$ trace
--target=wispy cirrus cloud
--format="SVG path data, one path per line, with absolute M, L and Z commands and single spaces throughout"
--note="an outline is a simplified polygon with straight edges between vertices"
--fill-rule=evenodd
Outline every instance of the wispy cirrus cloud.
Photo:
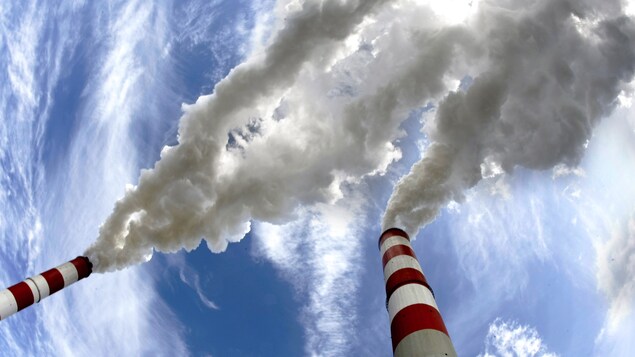
M 209 309 L 216 310 L 221 309 L 215 302 L 208 298 L 204 288 L 201 285 L 201 278 L 198 272 L 188 265 L 183 254 L 172 254 L 170 255 L 166 255 L 165 258 L 170 266 L 178 270 L 178 275 L 181 282 L 185 284 L 194 291 L 202 304 Z
M 3 83 L 0 103 L 5 119 L 0 127 L 3 187 L 2 204 L 3 213 L 2 230 L 2 281 L 8 284 L 61 263 L 79 253 L 94 238 L 98 226 L 125 184 L 136 179 L 139 165 L 135 145 L 131 142 L 132 124 L 143 114 L 156 109 L 158 95 L 165 92 L 159 78 L 170 69 L 162 68 L 167 63 L 156 60 L 169 35 L 170 27 L 165 24 L 165 8 L 139 1 L 122 1 L 105 4 L 74 2 L 59 5 L 33 1 L 0 5 L 1 46 L 7 55 L 0 59 Z M 93 276 L 81 283 L 82 287 L 72 287 L 13 317 L 0 326 L 3 353 L 18 355 L 124 355 L 161 354 L 188 355 L 188 350 L 181 337 L 183 332 L 176 319 L 155 291 L 154 283 L 145 269 L 137 268 L 112 276 Z M 75 86 L 83 88 L 77 109 L 60 98 L 61 90 Z M 53 117 L 52 111 L 56 108 L 71 118 L 80 118 L 70 123 Z M 56 146 L 68 145 L 68 151 L 58 151 L 54 157 L 43 142 Z M 72 71 L 75 67 L 86 68 L 86 72 Z M 57 133 L 70 133 L 61 137 Z
M 138 137 L 135 131 L 146 115 L 159 112 L 160 102 L 171 89 L 164 81 L 171 71 L 170 62 L 160 56 L 170 37 L 171 28 L 166 20 L 168 8 L 141 1 L 118 1 L 107 4 L 91 3 L 79 9 L 75 15 L 92 18 L 89 24 L 92 44 L 85 37 L 77 45 L 87 54 L 79 60 L 86 64 L 86 78 L 76 78 L 84 81 L 81 103 L 76 114 L 82 119 L 77 122 L 67 156 L 61 160 L 57 171 L 47 178 L 47 201 L 44 208 L 49 239 L 44 244 L 43 251 L 50 252 L 56 247 L 66 247 L 61 252 L 80 252 L 92 241 L 103 218 L 126 184 L 135 181 L 144 153 L 139 151 L 133 139 Z M 42 319 L 54 349 L 63 355 L 89 354 L 98 355 L 158 355 L 163 354 L 188 355 L 188 350 L 183 338 L 183 329 L 174 315 L 155 290 L 155 283 L 144 266 L 114 275 L 94 275 L 82 282 L 83 288 L 70 289 L 54 301 L 48 301 Z M 48 257 L 47 263 L 62 258 L 63 254 Z M 64 337 L 70 335 L 76 336 L 82 343 Z M 63 21 L 73 21 L 72 16 Z
M 635 265 L 635 214 L 629 218 L 615 222 L 609 239 L 603 244 L 597 244 L 597 280 L 599 289 L 603 292 L 609 301 L 608 322 L 609 331 L 617 330 L 621 324 L 632 312 L 635 299 Z
M 634 109 L 629 105 L 624 105 L 612 117 L 597 128 L 595 139 L 590 143 L 588 159 L 583 163 L 587 175 L 580 185 L 582 194 L 577 213 L 581 224 L 591 237 L 595 251 L 595 264 L 590 265 L 594 269 L 597 290 L 605 300 L 605 321 L 597 335 L 595 346 L 597 355 L 627 355 L 633 348 L 632 340 L 629 336 L 635 327 L 635 286 L 633 281 L 635 254 L 635 190 L 631 178 L 635 173 L 635 124 L 632 120 Z
M 33 145 L 36 135 L 34 130 L 40 99 L 38 71 L 39 60 L 38 53 L 45 21 L 45 14 L 35 1 L 4 3 L 0 7 L 0 61 L 0 113 L 4 119 L 0 121 L 0 207 L 2 214 L 0 220 L 0 280 L 2 285 L 11 285 L 20 280 L 23 274 L 33 270 L 33 258 L 37 255 L 38 241 L 41 235 L 41 223 L 33 188 L 37 175 L 32 159 L 34 155 Z M 29 326 L 35 319 L 33 313 L 3 322 L 0 326 L 0 349 L 6 354 L 21 355 L 24 351 L 45 350 L 46 343 L 27 337 L 35 333 L 37 335 L 43 333 L 41 328 Z
M 507 321 L 498 318 L 490 324 L 487 336 L 485 342 L 485 351 L 478 356 L 481 357 L 555 357 L 559 355 L 548 351 L 549 350 L 538 333 L 533 327 L 521 324 L 515 321 Z
M 264 223 L 260 223 L 255 226 L 255 245 L 254 254 L 266 257 L 276 266 L 282 277 L 291 282 L 296 290 L 296 300 L 301 303 L 300 323 L 304 326 L 305 338 L 305 351 L 307 356 L 339 356 L 351 354 L 352 341 L 357 340 L 357 307 L 360 302 L 356 298 L 363 268 L 361 229 L 365 217 L 363 209 L 365 202 L 360 196 L 355 199 L 338 202 L 335 206 L 319 205 L 313 209 L 303 211 L 295 222 L 280 226 Z

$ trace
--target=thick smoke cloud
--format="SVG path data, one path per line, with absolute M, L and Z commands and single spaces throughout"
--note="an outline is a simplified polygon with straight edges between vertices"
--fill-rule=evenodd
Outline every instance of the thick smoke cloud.
M 412 233 L 435 217 L 441 207 L 451 200 L 460 201 L 464 190 L 476 184 L 488 167 L 499 166 L 510 172 L 517 165 L 543 170 L 558 163 L 576 164 L 595 123 L 610 112 L 623 83 L 632 78 L 634 28 L 631 20 L 620 16 L 619 4 L 605 3 L 599 8 L 582 2 L 540 1 L 529 4 L 506 1 L 480 3 L 478 15 L 464 24 L 447 26 L 419 1 L 367 1 L 306 1 L 300 10 L 288 13 L 264 53 L 253 55 L 216 86 L 212 95 L 201 97 L 195 105 L 187 106 L 180 124 L 178 146 L 165 148 L 153 169 L 143 171 L 136 187 L 130 188 L 100 230 L 98 241 L 85 252 L 99 271 L 111 271 L 150 259 L 154 249 L 166 252 L 196 248 L 203 237 L 212 251 L 223 251 L 229 242 L 240 240 L 249 230 L 252 219 L 274 223 L 289 222 L 298 207 L 336 200 L 343 195 L 342 186 L 385 171 L 401 154 L 394 142 L 403 135 L 399 126 L 409 113 L 429 103 L 439 103 L 436 116 L 425 125 L 431 143 L 423 157 L 399 183 L 389 203 L 383 226 L 399 226 Z M 474 78 L 467 90 L 455 92 L 458 80 Z
M 212 95 L 200 97 L 195 105 L 185 106 L 185 113 L 180 122 L 178 146 L 165 148 L 154 168 L 142 172 L 137 186 L 128 190 L 124 198 L 117 202 L 113 213 L 101 227 L 98 241 L 85 252 L 94 263 L 96 271 L 114 270 L 148 260 L 155 248 L 166 252 L 195 248 L 204 236 L 213 251 L 223 251 L 228 241 L 239 240 L 249 229 L 249 220 L 253 217 L 275 221 L 275 216 L 288 214 L 300 198 L 292 197 L 287 201 L 276 192 L 282 183 L 268 180 L 255 182 L 248 179 L 238 182 L 234 179 L 243 177 L 239 171 L 231 177 L 219 169 L 230 129 L 240 126 L 251 109 L 259 105 L 259 101 L 283 91 L 293 83 L 305 63 L 315 57 L 325 60 L 332 56 L 334 50 L 381 1 L 350 1 L 306 2 L 300 11 L 289 15 L 284 24 L 262 56 L 256 56 L 234 70 L 216 86 Z M 303 193 L 304 198 L 320 199 L 323 194 L 307 187 L 309 191 Z M 326 172 L 321 179 L 327 179 L 330 174 Z
M 432 143 L 424 156 L 398 184 L 390 199 L 384 219 L 384 227 L 398 226 L 415 235 L 421 226 L 434 219 L 442 206 L 452 200 L 461 201 L 464 191 L 478 183 L 485 173 L 499 167 L 508 172 L 519 166 L 540 170 L 550 168 L 560 163 L 577 166 L 596 123 L 611 112 L 624 85 L 632 79 L 635 60 L 635 29 L 632 19 L 618 15 L 619 5 L 609 2 L 593 7 L 583 2 L 563 1 L 542 1 L 520 6 L 513 2 L 502 2 L 505 7 L 489 2 L 481 3 L 481 11 L 473 26 L 479 29 L 480 43 L 486 54 L 482 72 L 477 75 L 468 90 L 449 93 L 440 104 L 435 119 L 429 126 L 428 134 Z

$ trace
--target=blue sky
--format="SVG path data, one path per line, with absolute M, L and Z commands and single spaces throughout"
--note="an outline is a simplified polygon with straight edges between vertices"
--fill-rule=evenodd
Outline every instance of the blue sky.
M 259 56 L 278 20 L 275 16 L 293 10 L 295 2 L 205 1 L 65 1 L 58 4 L 34 0 L 0 5 L 0 101 L 3 119 L 0 124 L 0 284 L 7 286 L 79 255 L 97 238 L 99 228 L 129 184 L 137 184 L 140 170 L 154 165 L 165 145 L 176 145 L 181 106 L 213 91 L 214 85 L 245 59 Z M 293 218 L 282 225 L 252 220 L 250 233 L 218 255 L 202 245 L 190 252 L 155 253 L 150 262 L 113 273 L 97 274 L 0 323 L 0 348 L 8 355 L 68 355 L 317 356 L 390 356 L 391 342 L 377 239 L 381 231 L 381 216 L 395 184 L 421 156 L 430 143 L 424 128 L 436 109 L 435 102 L 404 114 L 400 127 L 405 135 L 393 142 L 402 154 L 383 173 L 341 183 L 343 199 L 298 207 Z M 436 220 L 423 228 L 413 243 L 460 356 L 627 356 L 634 346 L 635 250 L 635 123 L 628 90 L 623 92 L 614 112 L 596 126 L 578 168 L 560 165 L 540 172 L 518 167 L 512 173 L 495 173 L 464 193 L 464 200 L 446 205 Z M 460 1 L 447 2 L 405 1 L 404 5 L 432 6 L 439 21 L 456 22 L 473 12 Z M 363 53 L 335 69 L 352 81 L 364 76 Z M 390 18 L 391 13 L 379 13 L 377 23 Z M 348 95 L 354 86 L 333 89 Z M 382 77 L 368 78 L 369 88 Z

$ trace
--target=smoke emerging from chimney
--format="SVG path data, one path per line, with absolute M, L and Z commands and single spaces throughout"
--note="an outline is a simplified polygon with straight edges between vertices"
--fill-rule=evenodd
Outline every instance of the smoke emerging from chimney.
M 306 1 L 298 10 L 281 0 L 276 8 L 281 21 L 265 51 L 254 54 L 217 84 L 212 95 L 200 97 L 195 104 L 184 106 L 177 146 L 165 148 L 154 168 L 142 171 L 138 185 L 129 189 L 101 228 L 98 239 L 86 252 L 98 272 L 111 271 L 149 260 L 154 250 L 166 252 L 195 249 L 203 238 L 213 252 L 223 251 L 229 242 L 239 241 L 250 229 L 250 220 L 280 223 L 290 221 L 298 207 L 340 199 L 343 185 L 360 181 L 367 176 L 381 174 L 402 155 L 393 142 L 403 135 L 400 125 L 410 112 L 429 103 L 438 103 L 435 117 L 425 125 L 431 143 L 423 157 L 397 185 L 385 213 L 384 227 L 399 226 L 414 236 L 420 227 L 432 220 L 450 200 L 460 201 L 464 191 L 479 182 L 488 166 L 499 166 L 510 173 L 516 165 L 542 170 L 560 163 L 576 165 L 597 121 L 611 112 L 618 96 L 633 76 L 635 27 L 631 19 L 623 16 L 618 0 L 593 4 L 582 1 L 481 1 L 476 14 L 459 25 L 447 25 L 420 1 Z M 473 78 L 466 90 L 454 92 L 458 79 Z
M 479 45 L 485 54 L 482 68 L 467 91 L 449 93 L 441 102 L 428 134 L 432 143 L 422 159 L 412 167 L 410 173 L 399 181 L 390 199 L 383 223 L 385 227 L 399 226 L 414 234 L 424 225 L 434 219 L 442 206 L 452 200 L 460 202 L 465 190 L 475 185 L 494 165 L 510 173 L 517 166 L 541 170 L 547 169 L 561 163 L 571 166 L 578 164 L 594 127 L 601 118 L 610 114 L 625 84 L 632 80 L 635 61 L 635 27 L 632 19 L 621 16 L 619 3 L 574 1 L 541 1 L 522 4 L 513 2 L 481 3 L 481 11 L 474 23 Z

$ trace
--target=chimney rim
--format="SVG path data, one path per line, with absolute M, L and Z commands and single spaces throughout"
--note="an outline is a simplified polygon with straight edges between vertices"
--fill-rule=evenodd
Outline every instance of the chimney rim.
M 378 242 L 378 248 L 381 249 L 381 246 L 384 240 L 393 236 L 400 236 L 405 238 L 410 241 L 410 238 L 408 234 L 402 229 L 396 227 L 392 227 L 385 230 L 384 231 L 380 236 Z

